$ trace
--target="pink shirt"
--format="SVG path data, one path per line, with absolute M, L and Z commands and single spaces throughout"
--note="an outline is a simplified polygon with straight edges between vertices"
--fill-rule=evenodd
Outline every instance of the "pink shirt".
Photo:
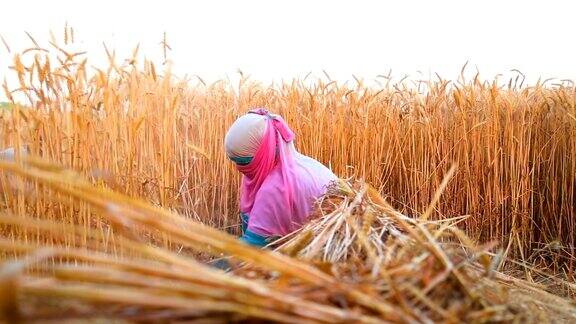
M 314 206 L 315 201 L 325 193 L 328 185 L 337 178 L 329 169 L 316 160 L 294 151 L 294 168 L 290 169 L 293 186 L 293 208 L 289 207 L 285 198 L 281 170 L 278 166 L 274 167 L 265 179 L 256 195 L 252 209 L 249 214 L 248 230 L 263 236 L 283 236 L 300 228 L 307 220 Z

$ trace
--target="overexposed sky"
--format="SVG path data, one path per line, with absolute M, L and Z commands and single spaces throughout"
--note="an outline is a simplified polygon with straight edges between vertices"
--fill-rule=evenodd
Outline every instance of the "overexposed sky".
M 490 78 L 499 73 L 508 74 L 511 69 L 522 70 L 533 80 L 539 78 L 576 79 L 576 5 L 571 1 L 414 1 L 302 1 L 298 0 L 282 1 L 120 1 L 36 1 L 18 0 L 0 2 L 0 33 L 14 50 L 30 47 L 31 43 L 23 31 L 27 31 L 48 48 L 49 30 L 62 35 L 65 21 L 74 28 L 77 40 L 95 65 L 105 58 L 102 42 L 116 49 L 119 57 L 128 57 L 137 43 L 141 44 L 142 53 L 158 62 L 162 62 L 160 42 L 165 30 L 172 50 L 169 54 L 177 74 L 199 75 L 209 80 L 235 75 L 238 68 L 258 80 L 266 81 L 304 77 L 309 71 L 320 77 L 324 69 L 336 80 L 352 80 L 352 74 L 367 79 L 392 71 L 393 75 L 400 77 L 407 74 L 415 78 L 426 78 L 435 71 L 446 78 L 456 78 L 463 64 L 468 61 L 470 70 L 479 69 L 484 78 Z M 0 79 L 4 78 L 11 56 L 0 42 Z

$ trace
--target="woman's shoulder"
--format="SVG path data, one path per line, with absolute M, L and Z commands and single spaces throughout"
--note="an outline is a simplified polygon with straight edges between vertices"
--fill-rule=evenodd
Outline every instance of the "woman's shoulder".
M 311 157 L 301 154 L 296 160 L 296 164 L 299 168 L 299 172 L 306 175 L 303 179 L 316 180 L 334 180 L 338 177 L 326 166 L 317 160 Z

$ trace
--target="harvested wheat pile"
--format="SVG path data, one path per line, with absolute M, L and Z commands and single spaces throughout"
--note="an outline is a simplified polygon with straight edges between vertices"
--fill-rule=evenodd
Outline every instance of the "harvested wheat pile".
M 241 243 L 232 236 L 172 212 L 93 184 L 71 171 L 28 157 L 25 164 L 0 162 L 0 170 L 24 178 L 41 190 L 51 190 L 54 198 L 73 206 L 91 205 L 94 220 L 107 224 L 107 231 L 96 231 L 51 219 L 40 219 L 22 214 L 0 216 L 0 223 L 6 233 L 19 233 L 0 240 L 0 251 L 6 260 L 0 269 L 0 314 L 7 321 L 98 318 L 143 321 L 208 319 L 214 322 L 260 320 L 280 322 L 404 322 L 569 321 L 576 321 L 576 309 L 570 301 L 554 295 L 533 284 L 497 272 L 502 260 L 487 253 L 493 245 L 475 246 L 455 225 L 461 218 L 438 221 L 427 221 L 427 211 L 419 218 L 409 218 L 392 209 L 373 189 L 361 183 L 340 183 L 334 186 L 320 204 L 313 220 L 299 231 L 275 243 L 277 251 L 256 249 Z M 233 271 L 224 272 L 197 261 L 198 256 L 207 254 L 217 257 L 229 255 Z M 21 238 L 39 236 L 49 234 L 50 242 L 31 244 Z M 170 237 L 170 244 L 163 244 L 162 235 Z
M 343 181 L 333 187 L 321 201 L 312 221 L 300 230 L 275 243 L 277 250 L 294 257 L 315 264 L 343 282 L 358 286 L 364 291 L 382 298 L 387 302 L 403 310 L 406 317 L 424 322 L 431 321 L 471 322 L 478 321 L 524 321 L 540 322 L 544 319 L 554 322 L 576 320 L 576 310 L 574 303 L 544 291 L 542 287 L 506 275 L 498 271 L 502 263 L 502 253 L 495 255 L 489 252 L 496 244 L 476 245 L 455 225 L 464 218 L 458 217 L 436 221 L 427 221 L 425 215 L 419 219 L 407 217 L 394 210 L 372 187 L 358 183 L 347 183 Z M 573 290 L 576 286 L 567 282 L 562 282 Z

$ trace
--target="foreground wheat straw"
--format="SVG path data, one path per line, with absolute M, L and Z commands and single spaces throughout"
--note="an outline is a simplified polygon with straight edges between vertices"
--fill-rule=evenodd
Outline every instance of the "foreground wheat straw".
M 497 239 L 504 243 L 511 242 L 511 249 L 517 256 L 520 251 L 526 256 L 543 249 L 553 250 L 564 260 L 574 254 L 576 223 L 576 89 L 572 86 L 546 86 L 542 83 L 520 88 L 515 82 L 504 86 L 476 79 L 464 82 L 431 81 L 424 84 L 426 92 L 418 92 L 403 84 L 384 83 L 381 87 L 349 86 L 322 80 L 309 87 L 299 80 L 271 88 L 243 79 L 239 88 L 223 81 L 208 85 L 179 82 L 167 70 L 161 75 L 151 61 L 137 66 L 137 50 L 132 58 L 121 65 L 111 52 L 109 67 L 93 71 L 83 53 L 69 53 L 53 41 L 50 50 L 60 58 L 60 64 L 41 48 L 33 48 L 14 56 L 13 70 L 21 84 L 3 86 L 8 97 L 21 96 L 23 105 L 2 110 L 0 129 L 1 146 L 27 146 L 31 152 L 93 175 L 109 186 L 177 210 L 217 228 L 237 228 L 237 191 L 239 178 L 223 154 L 222 140 L 227 128 L 236 117 L 251 107 L 264 106 L 283 115 L 298 135 L 297 146 L 303 152 L 331 166 L 338 175 L 363 178 L 393 200 L 393 204 L 407 214 L 423 212 L 443 175 L 454 162 L 461 167 L 444 192 L 446 196 L 430 216 L 471 215 L 462 224 L 468 232 L 481 241 Z M 27 209 L 30 214 L 41 214 L 46 218 L 71 219 L 70 211 L 55 207 L 40 192 L 33 205 L 5 190 L 4 202 L 11 211 Z M 89 210 L 82 209 L 86 221 L 90 221 Z
M 383 81 L 379 87 L 340 84 L 327 79 L 311 85 L 300 80 L 269 87 L 245 78 L 237 85 L 222 81 L 211 84 L 186 82 L 173 76 L 168 68 L 145 62 L 139 63 L 137 50 L 124 62 L 108 49 L 109 66 L 92 69 L 86 53 L 71 53 L 67 48 L 72 38 L 68 28 L 63 45 L 54 39 L 44 48 L 34 40 L 34 47 L 13 56 L 12 68 L 18 84 L 3 84 L 3 91 L 12 102 L 0 108 L 0 147 L 10 146 L 79 171 L 102 190 L 110 188 L 177 212 L 189 219 L 233 233 L 238 233 L 238 175 L 223 153 L 222 141 L 229 124 L 251 107 L 264 106 L 284 116 L 297 135 L 297 149 L 331 166 L 338 176 L 360 178 L 373 185 L 404 216 L 422 215 L 431 221 L 458 218 L 457 223 L 473 240 L 483 244 L 499 244 L 503 253 L 497 258 L 538 265 L 539 269 L 559 270 L 563 277 L 574 280 L 576 225 L 576 89 L 573 84 L 553 85 L 542 81 L 526 87 L 516 80 L 504 85 L 479 79 L 450 81 L 434 80 L 414 85 Z M 88 199 L 75 200 L 64 193 L 4 172 L 0 178 L 1 203 L 4 214 L 0 234 L 9 242 L 43 246 L 88 247 L 119 258 L 143 254 L 174 259 L 160 251 L 151 252 L 118 234 L 118 230 L 134 240 L 133 223 L 123 223 L 112 208 L 104 220 L 94 202 Z M 284 249 L 292 256 L 306 255 L 311 259 L 320 248 L 333 260 L 341 260 L 349 251 L 343 245 L 321 246 L 312 229 Z M 187 251 L 171 226 L 152 228 L 145 239 L 170 251 Z M 375 234 L 370 231 L 377 216 L 370 213 L 358 226 L 359 242 L 350 251 L 365 249 L 372 265 L 376 262 L 379 244 L 373 252 L 367 243 Z M 448 182 L 441 182 L 454 164 L 459 166 Z M 26 288 L 36 292 L 47 291 L 51 286 L 35 285 Z M 368 308 L 382 310 L 386 304 L 371 305 L 360 295 Z M 57 168 L 50 163 L 35 161 L 46 169 Z M 321 309 L 335 317 L 350 315 Z M 536 273 L 523 267 L 527 279 Z M 202 251 L 198 257 L 205 258 L 214 251 Z M 415 291 L 423 303 L 431 302 Z M 226 303 L 232 313 L 238 306 Z M 442 187 L 442 199 L 434 195 Z M 504 260 L 498 267 L 513 263 Z M 441 316 L 450 317 L 436 307 Z

